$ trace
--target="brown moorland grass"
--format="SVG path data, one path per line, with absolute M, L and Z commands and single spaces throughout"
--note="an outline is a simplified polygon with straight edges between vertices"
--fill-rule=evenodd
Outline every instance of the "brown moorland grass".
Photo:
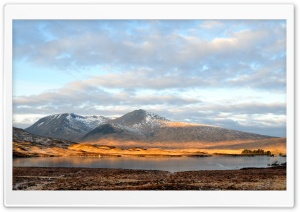
M 166 171 L 146 170 L 113 169 L 93 168 L 76 168 L 32 167 L 13 167 L 13 190 L 286 190 L 286 167 L 259 168 L 236 170 L 193 171 L 179 172 L 171 173 Z

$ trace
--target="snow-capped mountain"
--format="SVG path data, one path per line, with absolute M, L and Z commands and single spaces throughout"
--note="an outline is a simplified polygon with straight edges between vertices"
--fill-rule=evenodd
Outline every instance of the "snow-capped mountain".
M 108 123 L 112 124 L 115 127 L 139 133 L 147 134 L 150 133 L 156 129 L 161 127 L 167 123 L 169 122 L 169 120 L 163 117 L 161 117 L 155 114 L 145 110 L 141 109 L 137 110 L 135 110 L 124 115 L 120 117 L 109 121 Z
M 63 114 L 57 114 L 44 117 L 40 119 L 35 123 L 31 126 L 25 129 L 26 131 L 37 135 L 68 140 L 72 141 L 76 141 L 88 132 L 100 125 L 105 123 L 110 119 L 102 116 L 83 116 L 77 115 L 73 113 L 65 113 Z
M 71 113 L 59 114 L 48 116 L 41 119 L 25 130 L 33 134 L 78 142 L 89 142 L 89 141 L 102 143 L 116 140 L 129 141 L 164 142 L 205 142 L 227 141 L 238 140 L 256 140 L 270 138 L 270 136 L 261 135 L 233 130 L 210 125 L 171 121 L 165 118 L 145 110 L 139 109 L 128 113 L 118 118 L 113 119 L 109 119 L 102 116 L 82 116 Z
M 107 124 L 101 125 L 96 128 L 85 135 L 79 140 L 94 140 L 100 137 L 103 138 L 115 139 L 136 140 L 142 139 L 143 140 L 150 136 L 156 130 L 164 125 L 170 121 L 146 110 L 138 109 L 140 110 L 135 110 L 124 115 L 118 118 L 114 119 L 108 121 Z
M 161 117 L 151 112 L 141 109 L 137 110 L 135 110 L 124 115 L 118 118 L 111 120 L 110 123 L 117 124 L 130 127 L 137 129 L 141 128 L 144 126 L 151 127 L 149 128 L 154 128 L 158 126 L 160 126 L 166 122 L 170 121 L 169 120 L 163 117 Z
M 183 122 L 174 122 L 147 111 L 140 109 L 141 110 L 136 110 L 126 114 L 121 117 L 108 121 L 105 126 L 100 126 L 84 135 L 78 142 L 97 141 L 103 142 L 103 140 L 122 140 L 133 141 L 139 140 L 149 142 L 167 142 L 206 141 L 211 142 L 218 141 L 241 140 L 257 140 L 271 137 L 267 136 L 227 129 L 211 125 L 187 123 Z

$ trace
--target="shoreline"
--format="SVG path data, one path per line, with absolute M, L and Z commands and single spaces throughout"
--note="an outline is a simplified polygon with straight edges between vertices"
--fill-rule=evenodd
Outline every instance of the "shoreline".
M 209 170 L 172 172 L 155 170 L 120 169 L 102 168 L 57 167 L 13 167 L 13 190 L 286 190 L 286 166 L 274 166 L 276 167 L 256 168 L 245 168 L 237 170 Z
M 206 154 L 208 153 L 200 154 L 150 154 L 94 154 L 88 153 L 90 154 L 72 155 L 66 155 L 68 156 L 62 155 L 40 155 L 42 154 L 31 155 L 13 154 L 13 159 L 16 158 L 52 158 L 54 157 L 59 158 L 63 157 L 70 158 L 76 157 L 97 158 L 118 157 L 130 158 L 131 157 L 143 157 L 147 158 L 160 157 L 211 157 L 218 156 L 239 157 L 258 157 L 262 156 L 271 157 L 288 157 L 285 155 L 283 156 L 279 154 L 277 155 L 271 154 L 273 155 L 257 154 L 240 154 L 220 153 L 216 153 Z

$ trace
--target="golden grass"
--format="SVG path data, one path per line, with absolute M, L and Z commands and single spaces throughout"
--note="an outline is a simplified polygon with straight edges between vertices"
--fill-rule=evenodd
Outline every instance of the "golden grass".
M 146 149 L 140 148 L 129 148 L 125 149 L 119 148 L 102 148 L 102 146 L 98 146 L 91 144 L 76 144 L 69 146 L 69 148 L 67 149 L 74 150 L 94 154 L 101 156 L 154 156 L 186 156 L 201 155 L 205 155 L 205 153 L 201 151 L 198 150 L 200 149 L 181 149 L 183 150 L 175 149 L 170 149 L 150 148 Z
M 42 148 L 38 146 L 34 145 L 31 144 L 33 143 L 27 142 L 13 142 L 13 150 L 14 154 L 17 153 L 26 156 L 42 156 L 46 157 L 55 156 L 61 156 L 59 157 L 66 156 L 72 156 L 77 155 L 77 151 L 73 151 L 68 149 L 58 148 L 60 147 L 54 147 Z
M 163 142 L 131 141 L 107 139 L 102 139 L 95 141 L 86 141 L 85 144 L 89 144 L 104 145 L 113 146 L 123 148 L 132 148 L 136 147 L 149 148 L 154 148 L 152 147 L 163 149 L 181 149 L 179 150 L 188 149 L 195 149 L 204 150 L 209 152 L 214 151 L 229 151 L 234 152 L 241 151 L 244 149 L 260 149 L 269 150 L 277 154 L 282 153 L 286 154 L 286 138 L 267 138 L 269 139 L 251 140 L 244 140 L 222 141 L 215 141 L 211 142 L 207 141 L 199 141 L 171 142 L 167 141 Z
M 257 149 L 262 149 L 266 151 L 270 151 L 277 156 L 279 153 L 286 154 L 286 138 L 271 138 L 269 139 L 253 140 L 231 141 L 209 142 L 189 142 L 189 141 L 180 143 L 176 142 L 148 142 L 132 141 L 110 140 L 104 139 L 96 142 L 75 144 L 71 145 L 66 149 L 55 147 L 43 148 L 33 145 L 28 142 L 13 142 L 13 148 L 14 154 L 16 153 L 20 155 L 35 156 L 100 156 L 140 156 L 144 157 L 157 156 L 201 156 L 207 154 L 221 153 L 226 154 L 240 154 L 244 149 L 248 149 L 252 150 Z

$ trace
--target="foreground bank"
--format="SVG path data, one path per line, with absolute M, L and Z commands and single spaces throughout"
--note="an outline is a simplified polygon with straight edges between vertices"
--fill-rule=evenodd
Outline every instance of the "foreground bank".
M 286 190 L 286 167 L 281 167 L 261 168 L 255 168 L 236 170 L 193 171 L 179 172 L 171 173 L 166 171 L 146 170 L 113 169 L 93 168 L 64 168 L 26 167 L 13 167 L 13 189 L 16 190 Z

